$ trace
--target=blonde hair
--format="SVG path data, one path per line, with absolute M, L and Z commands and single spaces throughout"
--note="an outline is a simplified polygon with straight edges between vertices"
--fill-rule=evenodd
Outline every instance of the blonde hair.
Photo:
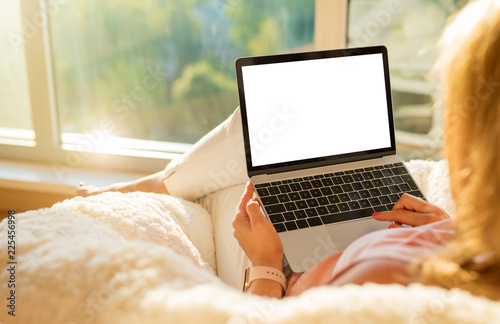
M 449 163 L 451 188 L 456 207 L 456 211 L 453 221 L 456 232 L 454 239 L 443 251 L 422 257 L 414 265 L 413 272 L 418 282 L 450 288 L 456 287 L 467 290 L 474 294 L 496 299 L 500 299 L 500 122 L 500 0 L 477 0 L 469 3 L 446 30 L 441 42 L 441 54 L 437 62 L 437 70 L 442 90 L 442 100 L 445 110 L 445 131 L 446 153 Z

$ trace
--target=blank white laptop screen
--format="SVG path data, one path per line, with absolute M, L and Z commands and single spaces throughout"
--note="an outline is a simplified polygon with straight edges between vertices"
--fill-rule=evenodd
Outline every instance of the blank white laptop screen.
M 390 132 L 382 53 L 355 56 L 244 66 L 242 70 L 252 162 L 253 167 L 327 156 L 386 148 L 391 146 Z

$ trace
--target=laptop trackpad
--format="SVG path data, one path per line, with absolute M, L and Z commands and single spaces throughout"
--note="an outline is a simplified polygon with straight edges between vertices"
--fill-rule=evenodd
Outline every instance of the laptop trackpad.
M 370 232 L 383 229 L 387 229 L 391 223 L 378 221 L 370 217 L 360 220 L 325 226 L 334 244 L 339 250 L 343 250 L 350 244 L 358 238 Z

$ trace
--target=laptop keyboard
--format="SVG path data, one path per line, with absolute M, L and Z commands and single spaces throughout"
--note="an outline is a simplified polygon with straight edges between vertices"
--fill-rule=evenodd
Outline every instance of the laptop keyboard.
M 279 181 L 255 185 L 256 190 L 267 213 L 271 222 L 278 232 L 288 231 L 366 217 L 370 217 L 374 212 L 391 210 L 402 194 L 407 193 L 425 199 L 405 167 L 402 163 L 395 163 L 351 170 Z

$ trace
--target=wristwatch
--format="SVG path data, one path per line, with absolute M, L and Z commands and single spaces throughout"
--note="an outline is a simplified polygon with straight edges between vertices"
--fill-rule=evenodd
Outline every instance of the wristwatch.
M 250 267 L 246 268 L 245 273 L 243 292 L 247 290 L 253 280 L 260 279 L 269 279 L 278 282 L 282 287 L 284 292 L 286 289 L 286 278 L 282 272 L 277 269 L 272 267 L 262 266 L 258 266 L 254 267 Z

